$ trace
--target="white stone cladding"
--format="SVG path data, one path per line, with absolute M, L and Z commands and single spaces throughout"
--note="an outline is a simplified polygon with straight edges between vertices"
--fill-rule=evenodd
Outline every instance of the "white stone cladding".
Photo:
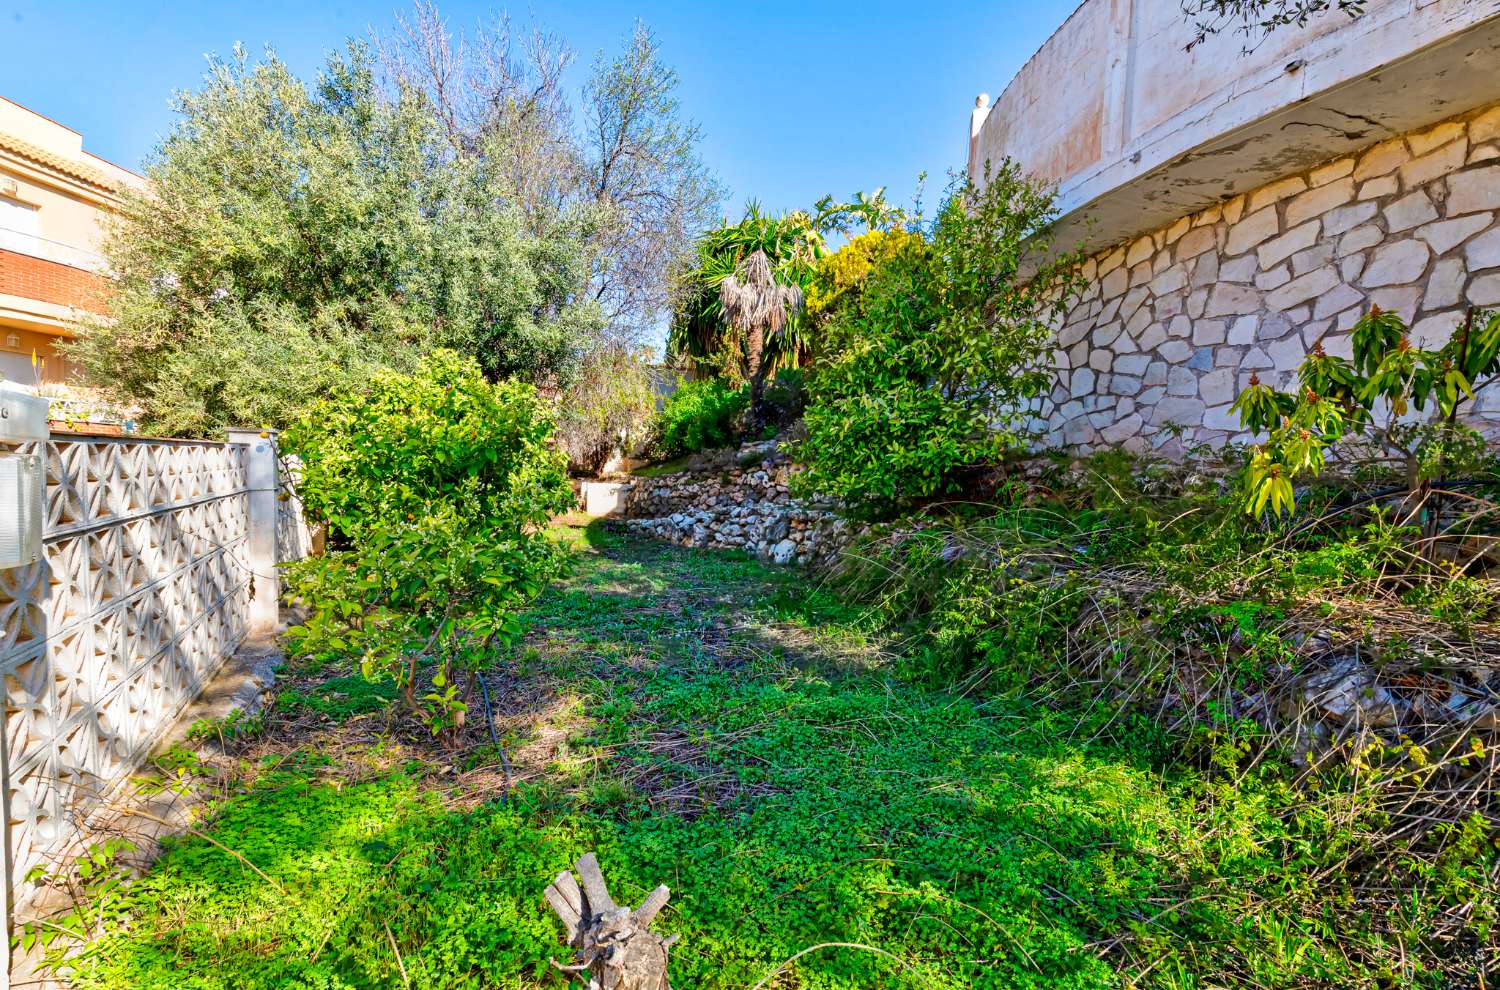
M 1061 324 L 1055 358 L 1059 372 L 1045 421 L 1050 444 L 1109 445 L 1174 454 L 1187 445 L 1247 439 L 1229 406 L 1254 372 L 1270 384 L 1287 385 L 1307 351 L 1319 340 L 1330 353 L 1350 355 L 1349 330 L 1371 305 L 1398 312 L 1411 324 L 1415 341 L 1442 341 L 1468 308 L 1500 304 L 1500 104 L 1401 136 L 1260 187 L 1095 255 L 1084 264 L 1089 288 Z M 1500 425 L 1500 396 L 1481 391 L 1470 417 L 1489 432 Z

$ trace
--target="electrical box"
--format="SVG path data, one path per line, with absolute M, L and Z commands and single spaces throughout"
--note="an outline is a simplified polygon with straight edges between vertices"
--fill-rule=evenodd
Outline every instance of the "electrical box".
M 34 563 L 41 558 L 45 489 L 45 465 L 42 454 L 0 455 L 0 569 L 20 567 Z
M 0 384 L 0 444 L 16 444 L 49 440 L 50 436 L 48 417 L 50 403 L 47 399 L 4 384 Z
M 0 570 L 33 564 L 41 558 L 45 492 L 45 453 L 0 453 Z M 11 445 L 47 441 L 50 436 L 48 399 L 0 383 L 0 444 Z

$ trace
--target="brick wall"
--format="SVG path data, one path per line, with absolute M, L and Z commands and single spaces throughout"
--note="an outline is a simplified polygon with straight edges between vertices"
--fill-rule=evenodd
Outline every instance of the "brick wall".
M 101 277 L 93 273 L 54 262 L 0 249 L 0 294 L 8 294 L 58 305 L 71 306 L 95 312 L 102 311 L 105 283 Z

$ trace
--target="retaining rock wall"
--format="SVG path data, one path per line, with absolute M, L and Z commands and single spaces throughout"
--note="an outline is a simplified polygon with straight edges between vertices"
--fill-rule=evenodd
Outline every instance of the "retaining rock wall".
M 842 547 L 849 534 L 847 523 L 834 512 L 831 503 L 794 500 L 787 486 L 792 468 L 789 458 L 771 441 L 708 454 L 683 473 L 636 479 L 626 496 L 624 514 L 631 529 L 683 546 L 742 549 L 778 564 L 814 564 L 827 562 Z
M 1500 306 L 1500 105 L 1374 145 L 1364 151 L 1276 181 L 1092 257 L 1084 267 L 1091 286 L 1060 328 L 1055 359 L 1060 370 L 1046 422 L 1049 444 L 1112 445 L 1176 456 L 1185 445 L 1247 438 L 1229 407 L 1253 373 L 1279 386 L 1289 383 L 1306 352 L 1320 340 L 1328 352 L 1350 356 L 1350 327 L 1373 304 L 1398 312 L 1411 324 L 1416 341 L 1443 341 L 1470 306 Z M 1481 392 L 1471 418 L 1490 432 L 1500 432 L 1500 394 Z

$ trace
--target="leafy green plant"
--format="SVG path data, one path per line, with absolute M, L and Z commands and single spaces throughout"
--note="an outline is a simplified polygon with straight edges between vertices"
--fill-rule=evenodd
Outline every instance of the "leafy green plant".
M 485 382 L 475 361 L 436 351 L 413 376 L 379 372 L 363 390 L 343 390 L 312 407 L 286 434 L 286 448 L 303 459 L 299 496 L 310 516 L 327 520 L 337 538 L 334 551 L 288 567 L 289 586 L 309 611 L 306 621 L 292 631 L 294 647 L 304 653 L 358 656 L 367 677 L 391 677 L 409 708 L 421 713 L 435 733 L 461 725 L 466 705 L 455 675 L 490 664 L 495 646 L 513 640 L 520 630 L 514 615 L 556 571 L 561 553 L 540 531 L 550 517 L 572 503 L 562 454 L 550 446 L 552 423 L 547 407 L 529 384 Z M 421 694 L 419 672 L 432 663 L 431 690 Z
M 570 468 L 584 474 L 597 475 L 615 453 L 631 454 L 641 445 L 656 410 L 656 392 L 645 354 L 615 345 L 600 345 L 584 355 L 575 381 L 557 395 L 557 437 L 559 445 L 568 455 Z
M 718 379 L 685 382 L 666 400 L 655 425 L 656 445 L 661 455 L 669 458 L 706 449 L 727 446 L 737 438 L 739 419 L 747 407 L 749 400 L 748 388 L 735 388 Z
M 131 870 L 120 858 L 136 849 L 135 845 L 124 837 L 113 836 L 89 845 L 70 863 L 55 871 L 44 864 L 33 867 L 23 879 L 27 884 L 53 884 L 70 888 L 71 906 L 53 917 L 22 923 L 16 941 L 21 949 L 29 952 L 40 945 L 42 967 L 56 972 L 77 944 L 102 933 L 107 925 L 113 924 L 128 907 Z
M 855 513 L 884 514 L 913 500 L 959 490 L 966 472 L 992 465 L 1027 439 L 1028 404 L 1044 393 L 1052 381 L 1047 366 L 1053 319 L 1063 314 L 1081 286 L 1077 253 L 1054 255 L 1046 229 L 1056 214 L 1052 193 L 1007 161 L 980 186 L 966 181 L 952 190 L 925 236 L 925 244 L 896 252 L 867 277 L 860 302 L 831 322 L 826 331 L 826 355 L 810 379 L 806 442 L 799 446 L 802 488 L 842 498 Z
M 199 719 L 190 725 L 187 732 L 187 740 L 196 742 L 208 740 L 231 741 L 256 735 L 264 728 L 264 710 L 254 715 L 249 715 L 241 709 L 235 708 L 222 718 L 213 720 Z
M 797 210 L 776 216 L 764 213 L 757 202 L 750 201 L 741 220 L 704 233 L 697 241 L 695 263 L 680 275 L 676 291 L 677 301 L 666 348 L 670 357 L 688 363 L 700 374 L 726 378 L 734 385 L 808 363 L 815 349 L 807 315 L 800 306 L 784 307 L 785 319 L 768 328 L 764 321 L 734 323 L 725 307 L 724 285 L 756 254 L 765 256 L 770 281 L 777 288 L 806 296 L 815 279 L 820 261 L 827 253 L 826 237 L 834 231 L 847 231 L 858 220 L 870 230 L 894 228 L 905 220 L 905 212 L 886 203 L 882 188 L 871 194 L 858 193 L 851 202 L 838 202 L 826 195 L 809 211 Z
M 1285 393 L 1253 378 L 1232 406 L 1245 427 L 1268 437 L 1253 450 L 1243 478 L 1245 507 L 1251 515 L 1293 513 L 1296 507 L 1294 480 L 1322 473 L 1330 450 L 1345 439 L 1366 438 L 1385 455 L 1394 456 L 1411 492 L 1445 472 L 1485 457 L 1486 445 L 1474 430 L 1457 421 L 1461 409 L 1500 374 L 1500 314 L 1482 315 L 1471 311 L 1447 341 L 1437 348 L 1413 347 L 1401 316 L 1374 308 L 1353 326 L 1351 360 L 1326 353 L 1320 341 L 1297 370 L 1299 392 Z M 1409 413 L 1429 413 L 1426 423 L 1412 422 Z

